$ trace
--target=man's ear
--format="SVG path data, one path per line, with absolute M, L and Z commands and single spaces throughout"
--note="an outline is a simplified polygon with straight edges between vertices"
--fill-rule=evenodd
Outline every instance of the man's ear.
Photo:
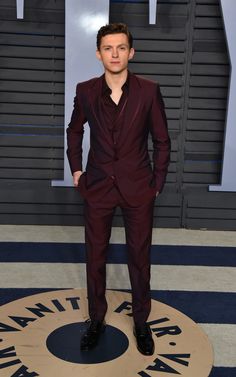
M 135 52 L 134 48 L 131 48 L 129 54 L 129 59 L 130 61 L 133 57 L 135 53 Z
M 98 60 L 101 60 L 101 55 L 99 50 L 96 50 L 96 56 Z

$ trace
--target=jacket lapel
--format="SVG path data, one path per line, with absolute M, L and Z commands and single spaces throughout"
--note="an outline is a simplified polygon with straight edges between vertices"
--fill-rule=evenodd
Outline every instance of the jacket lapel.
M 98 78 L 95 82 L 89 89 L 88 98 L 89 98 L 90 106 L 91 111 L 93 116 L 96 121 L 96 127 L 98 127 L 100 131 L 107 140 L 109 142 L 111 142 L 107 127 L 104 127 L 104 120 L 103 113 L 101 109 L 102 86 L 103 79 L 104 74 Z
M 136 77 L 131 73 L 129 73 L 129 88 L 128 99 L 125 110 L 124 124 L 120 135 L 120 139 L 122 139 L 122 135 L 125 139 L 127 136 L 127 134 L 132 126 L 141 108 L 142 100 L 141 102 L 140 84 Z
M 128 133 L 134 122 L 141 108 L 142 100 L 141 102 L 140 84 L 136 77 L 129 71 L 129 88 L 128 99 L 125 105 L 124 112 L 124 123 L 119 136 L 118 141 L 121 142 L 123 137 L 126 138 Z M 107 132 L 107 128 L 103 126 L 103 115 L 100 108 L 100 101 L 102 93 L 102 87 L 103 75 L 99 77 L 89 89 L 88 95 L 90 106 L 93 116 L 96 120 L 96 122 L 101 131 L 107 139 L 110 139 Z
M 88 97 L 90 104 L 90 108 L 94 117 L 99 125 L 101 126 L 101 120 L 99 116 L 99 98 L 101 97 L 102 87 L 102 77 L 104 76 L 98 77 L 94 84 L 89 88 Z

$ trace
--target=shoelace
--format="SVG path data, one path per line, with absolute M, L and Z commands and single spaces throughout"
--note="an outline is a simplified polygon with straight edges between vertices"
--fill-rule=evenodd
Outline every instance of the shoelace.
M 138 328 L 138 332 L 137 330 L 139 336 L 143 336 L 142 337 L 146 336 L 149 332 L 149 328 L 146 326 L 145 326 Z
M 88 333 L 96 332 L 97 328 L 98 322 L 94 321 L 92 321 L 89 319 L 88 319 L 84 322 L 89 324 L 89 326 L 87 330 Z

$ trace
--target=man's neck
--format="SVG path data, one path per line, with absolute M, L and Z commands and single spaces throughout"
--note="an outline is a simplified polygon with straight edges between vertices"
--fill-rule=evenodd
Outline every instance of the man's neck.
M 105 71 L 105 77 L 107 84 L 110 88 L 112 90 L 121 89 L 125 82 L 126 82 L 128 74 L 128 70 L 127 70 L 122 71 L 122 72 L 115 74 L 108 71 Z

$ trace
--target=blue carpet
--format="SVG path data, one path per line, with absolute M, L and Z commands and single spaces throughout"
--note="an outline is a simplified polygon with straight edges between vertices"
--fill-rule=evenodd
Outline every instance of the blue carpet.
M 198 323 L 211 323 L 232 324 L 236 324 L 236 293 L 206 292 L 173 291 L 152 291 L 152 298 L 171 306 L 184 313 Z
M 209 377 L 236 377 L 236 368 L 231 368 L 217 367 L 213 367 L 213 368 Z
M 184 313 L 198 323 L 221 324 L 236 324 L 236 293 L 222 292 L 172 291 L 152 290 L 152 298 L 171 306 Z M 20 263 L 24 262 L 33 263 L 85 263 L 85 248 L 83 243 L 77 243 L 17 242 L 0 242 L 0 262 L 11 263 Z M 236 267 L 236 247 L 230 247 L 174 246 L 153 245 L 151 252 L 151 262 L 155 265 L 192 266 L 205 266 Z M 31 295 L 51 291 L 55 291 L 58 289 L 42 288 L 2 288 L 0 291 L 0 305 Z M 117 264 L 126 264 L 126 249 L 124 244 L 111 244 L 108 256 L 108 263 Z M 222 367 L 214 367 L 209 377 L 236 377 L 236 368 Z
M 236 306 L 236 294 L 211 292 L 199 292 L 173 291 L 156 291 L 152 290 L 152 298 L 171 306 L 182 312 L 198 323 L 211 323 L 232 324 L 236 324 L 236 314 L 235 310 Z M 9 302 L 28 296 L 39 293 L 56 290 L 58 289 L 42 288 L 2 288 L 0 291 L 0 305 L 3 305 Z
M 1 247 L 0 262 L 18 262 L 55 263 L 85 263 L 85 247 L 83 243 L 62 243 L 14 242 L 1 242 Z M 210 266 L 225 266 L 236 267 L 236 247 L 221 247 L 181 246 L 153 245 L 151 251 L 151 263 L 161 265 L 177 265 Z M 108 255 L 108 263 L 127 263 L 126 251 L 126 247 L 122 244 L 111 244 Z

